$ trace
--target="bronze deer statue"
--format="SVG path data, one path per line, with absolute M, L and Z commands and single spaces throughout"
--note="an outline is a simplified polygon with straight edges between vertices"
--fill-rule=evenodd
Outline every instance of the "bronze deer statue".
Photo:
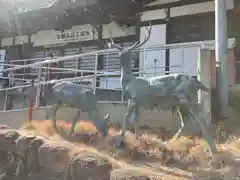
M 146 28 L 148 34 L 142 42 L 135 42 L 131 47 L 125 48 L 122 46 L 115 44 L 110 30 L 110 38 L 111 42 L 107 44 L 109 48 L 116 48 L 119 52 L 120 59 L 121 65 L 121 80 L 122 90 L 124 94 L 128 96 L 128 105 L 126 114 L 125 114 L 120 136 L 117 137 L 115 147 L 120 147 L 123 143 L 123 137 L 126 131 L 127 125 L 131 124 L 134 125 L 134 132 L 138 138 L 139 126 L 139 107 L 151 108 L 155 107 L 163 109 L 176 109 L 180 118 L 181 122 L 181 126 L 178 131 L 175 135 L 173 139 L 177 139 L 180 135 L 185 124 L 190 121 L 195 121 L 199 125 L 203 135 L 206 140 L 209 144 L 210 152 L 216 151 L 216 148 L 207 130 L 206 124 L 204 119 L 200 119 L 197 115 L 196 111 L 198 111 L 198 105 L 196 101 L 193 101 L 193 93 L 197 94 L 198 89 L 209 92 L 208 88 L 207 88 L 199 81 L 193 77 L 189 75 L 182 73 L 151 77 L 150 78 L 138 77 L 134 76 L 132 72 L 132 52 L 133 50 L 142 46 L 148 41 L 151 35 L 151 29 L 152 27 L 150 23 L 149 28 Z
M 88 113 L 89 121 L 91 121 L 95 126 L 102 136 L 105 137 L 107 136 L 109 127 L 108 128 L 108 123 L 107 121 L 109 117 L 107 113 L 104 119 L 99 116 L 99 113 L 97 108 L 97 104 L 98 102 L 96 97 L 93 92 L 92 88 L 85 85 L 72 83 L 63 81 L 56 84 L 52 87 L 51 92 L 50 94 L 52 99 L 54 100 L 56 104 L 52 106 L 52 107 L 46 114 L 46 120 L 51 114 L 52 118 L 52 124 L 54 129 L 57 130 L 56 121 L 56 114 L 58 109 L 64 105 L 65 105 L 72 108 L 76 108 L 77 110 L 76 116 L 72 119 L 72 125 L 70 133 L 70 137 L 74 132 L 74 128 L 76 124 L 80 117 L 80 114 L 81 110 L 86 112 Z

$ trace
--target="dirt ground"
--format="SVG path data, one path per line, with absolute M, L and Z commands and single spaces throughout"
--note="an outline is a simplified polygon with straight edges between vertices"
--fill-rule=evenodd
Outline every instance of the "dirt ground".
M 112 151 L 111 144 L 111 139 L 120 132 L 114 129 L 110 129 L 109 136 L 107 139 L 103 139 L 97 135 L 94 126 L 86 121 L 77 124 L 75 130 L 74 136 L 70 138 L 68 136 L 70 125 L 63 121 L 58 120 L 58 133 L 55 133 L 52 128 L 49 120 L 43 120 L 41 121 L 33 121 L 33 125 L 35 129 L 27 130 L 26 133 L 42 136 L 49 140 L 65 143 L 69 146 L 71 146 L 72 151 L 92 151 L 108 158 L 116 168 L 132 168 L 154 175 L 154 179 L 165 179 L 172 180 L 179 179 L 183 180 L 194 179 L 234 179 L 234 177 L 240 177 L 240 138 L 236 135 L 229 133 L 224 130 L 219 137 L 220 142 L 217 146 L 218 152 L 214 155 L 212 161 L 205 141 L 200 138 L 194 137 L 187 137 L 183 136 L 174 142 L 169 139 L 173 136 L 174 132 L 166 132 L 166 130 L 162 128 L 154 129 L 142 129 L 142 136 L 137 140 L 133 134 L 128 133 L 125 140 L 126 144 L 126 149 L 116 151 Z M 217 134 L 213 131 L 213 136 L 216 139 Z

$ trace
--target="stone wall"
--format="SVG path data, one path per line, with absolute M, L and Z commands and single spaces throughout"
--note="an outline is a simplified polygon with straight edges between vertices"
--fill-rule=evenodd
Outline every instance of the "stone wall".
M 146 125 L 150 127 L 163 127 L 171 131 L 176 131 L 180 126 L 180 119 L 176 115 L 172 115 L 172 111 L 161 111 L 155 110 L 153 111 L 142 109 L 140 111 L 140 125 Z M 107 113 L 109 114 L 110 118 L 110 122 L 115 125 L 123 124 L 124 115 L 127 109 L 127 104 L 117 103 L 99 103 L 99 110 L 102 116 Z M 24 121 L 28 119 L 28 109 L 19 110 L 0 112 L 0 124 L 5 124 L 10 126 L 14 128 L 19 128 L 24 122 Z M 69 108 L 63 108 L 58 111 L 57 115 L 57 119 L 64 120 L 68 121 L 72 119 L 75 114 L 76 110 Z M 44 120 L 46 111 L 50 107 L 46 107 L 42 108 L 34 109 L 33 118 L 35 120 Z M 83 112 L 81 114 L 81 119 L 87 119 L 87 113 Z M 189 124 L 184 131 L 188 132 L 190 131 Z M 193 128 L 193 131 L 197 131 L 198 128 Z M 192 126 L 196 127 L 195 125 Z

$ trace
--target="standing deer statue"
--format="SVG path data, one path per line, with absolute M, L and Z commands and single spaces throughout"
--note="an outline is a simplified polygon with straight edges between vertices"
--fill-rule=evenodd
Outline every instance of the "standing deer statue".
M 208 133 L 206 125 L 205 120 L 197 118 L 196 111 L 198 111 L 198 107 L 197 102 L 193 100 L 192 94 L 196 94 L 199 89 L 204 91 L 209 92 L 208 88 L 207 88 L 199 81 L 191 76 L 182 73 L 151 77 L 149 78 L 137 77 L 132 74 L 132 50 L 133 50 L 142 46 L 149 40 L 151 33 L 151 23 L 147 29 L 146 27 L 148 35 L 145 38 L 141 43 L 135 42 L 131 47 L 125 48 L 122 46 L 115 44 L 112 37 L 111 31 L 109 30 L 111 42 L 107 44 L 109 48 L 116 48 L 119 52 L 121 67 L 121 82 L 123 94 L 128 96 L 128 105 L 120 135 L 116 139 L 115 147 L 120 147 L 123 143 L 123 138 L 125 134 L 127 126 L 130 122 L 134 127 L 134 132 L 137 138 L 140 126 L 139 128 L 139 108 L 142 107 L 148 108 L 157 107 L 163 109 L 176 109 L 181 121 L 181 126 L 178 131 L 175 135 L 173 139 L 179 138 L 181 132 L 187 122 L 191 121 L 195 121 L 199 125 L 203 135 L 209 145 L 210 153 L 216 150 L 215 144 L 213 142 L 210 135 Z
M 80 114 L 81 110 L 88 113 L 88 119 L 92 122 L 103 137 L 106 137 L 108 133 L 109 128 L 108 127 L 108 114 L 106 115 L 104 119 L 100 117 L 98 112 L 97 105 L 98 102 L 95 96 L 91 87 L 87 87 L 86 85 L 76 84 L 68 82 L 59 82 L 52 87 L 50 95 L 56 103 L 46 114 L 46 118 L 47 120 L 51 114 L 52 118 L 52 124 L 54 129 L 57 130 L 56 121 L 56 115 L 57 111 L 61 106 L 65 105 L 72 108 L 76 108 L 77 112 L 75 116 L 72 120 L 72 125 L 69 137 L 70 136 L 74 133 L 74 128 L 76 124 L 80 117 Z

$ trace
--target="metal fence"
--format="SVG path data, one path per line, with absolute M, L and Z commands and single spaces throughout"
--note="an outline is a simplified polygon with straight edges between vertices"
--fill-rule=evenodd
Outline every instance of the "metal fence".
M 30 79 L 24 78 L 26 74 L 32 74 L 36 76 L 36 80 L 34 85 L 36 89 L 36 98 L 35 102 L 37 107 L 41 106 L 41 95 L 47 85 L 63 81 L 69 81 L 77 83 L 83 83 L 87 81 L 90 81 L 96 95 L 101 102 L 112 101 L 120 103 L 126 100 L 122 98 L 122 93 L 120 85 L 120 71 L 107 71 L 107 68 L 103 70 L 98 70 L 98 56 L 101 55 L 117 54 L 116 49 L 106 49 L 108 50 L 103 50 L 62 57 L 48 58 L 25 59 L 21 60 L 12 60 L 7 64 L 0 64 L 8 67 L 0 72 L 13 72 L 20 69 L 23 69 L 23 74 L 15 74 L 15 77 L 11 76 L 1 78 L 12 80 L 12 87 L 9 87 L 0 89 L 0 101 L 5 102 L 0 104 L 5 104 L 0 109 L 5 110 L 9 109 L 6 104 L 10 104 L 7 101 L 11 101 L 13 105 L 12 109 L 27 108 L 27 100 L 29 88 L 31 88 Z M 166 73 L 165 64 L 161 65 L 157 65 L 157 63 L 150 65 L 148 63 L 149 59 L 157 57 L 162 54 L 167 50 L 180 50 L 180 56 L 175 58 L 182 58 L 182 62 L 177 65 L 170 65 L 170 71 L 167 73 L 172 73 L 171 69 L 175 68 L 174 73 L 179 73 L 184 72 L 184 66 L 186 59 L 184 52 L 185 49 L 195 47 L 198 51 L 203 48 L 210 48 L 214 46 L 214 43 L 189 43 L 175 44 L 152 46 L 137 49 L 132 52 L 139 54 L 140 68 L 134 69 L 136 76 L 151 76 L 162 75 Z M 66 68 L 50 67 L 49 64 L 55 62 L 67 61 L 76 58 L 82 58 L 95 55 L 95 70 L 90 70 Z M 53 74 L 72 74 L 72 77 L 66 78 L 61 78 L 49 80 L 46 76 L 48 75 L 48 70 L 54 70 Z M 36 73 L 31 73 L 25 69 L 37 69 Z M 119 87 L 112 88 L 112 86 L 108 83 L 119 84 Z M 104 86 L 96 87 L 100 83 L 104 84 Z M 16 64 L 22 61 L 24 65 Z M 52 104 L 45 103 L 44 102 L 43 106 Z M 89 73 L 92 75 L 84 75 L 84 73 Z M 17 85 L 18 81 L 21 85 Z M 15 104 L 23 104 L 18 106 Z M 8 73 L 13 75 L 15 73 Z M 114 79 L 110 77 L 116 77 Z M 14 82 L 16 86 L 13 86 Z M 23 96 L 20 96 L 21 92 Z M 101 79 L 104 78 L 104 81 Z

